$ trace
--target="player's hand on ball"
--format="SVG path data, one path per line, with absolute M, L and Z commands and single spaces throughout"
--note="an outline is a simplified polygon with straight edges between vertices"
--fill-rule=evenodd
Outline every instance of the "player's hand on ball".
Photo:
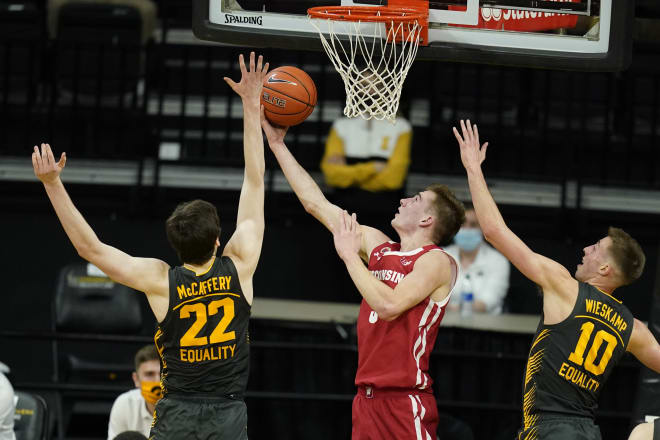
M 262 104 L 261 109 L 261 125 L 266 136 L 269 144 L 272 147 L 278 144 L 283 142 L 288 129 L 288 127 L 285 127 L 274 125 L 268 121 L 268 120 L 265 116 L 264 107 Z
M 337 223 L 333 227 L 332 231 L 335 247 L 338 254 L 343 260 L 357 255 L 361 247 L 361 230 L 356 219 L 356 214 L 349 215 L 347 211 L 343 211 Z
M 241 79 L 238 84 L 228 77 L 224 77 L 225 82 L 244 100 L 259 102 L 263 85 L 263 81 L 268 71 L 269 63 L 263 64 L 263 56 L 259 55 L 258 59 L 255 66 L 255 52 L 250 52 L 249 71 L 246 67 L 243 54 L 239 54 L 239 65 L 241 72 Z
M 55 161 L 53 153 L 49 144 L 45 144 L 41 143 L 41 151 L 38 146 L 34 146 L 34 151 L 32 154 L 32 160 L 34 172 L 37 178 L 44 183 L 51 183 L 57 181 L 62 170 L 66 163 L 66 152 L 62 153 L 59 161 Z
M 486 153 L 488 142 L 480 145 L 478 130 L 476 124 L 472 125 L 469 120 L 466 121 L 462 120 L 460 121 L 462 136 L 454 126 L 453 131 L 459 144 L 461 159 L 466 170 L 479 168 L 486 157 Z

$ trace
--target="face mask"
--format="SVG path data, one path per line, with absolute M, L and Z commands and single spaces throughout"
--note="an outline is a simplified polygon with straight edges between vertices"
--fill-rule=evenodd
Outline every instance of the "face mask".
M 461 228 L 455 236 L 454 240 L 458 247 L 463 250 L 469 252 L 474 250 L 481 244 L 483 240 L 483 236 L 480 230 L 476 228 Z
M 141 383 L 141 394 L 147 403 L 156 404 L 160 400 L 162 396 L 162 392 L 161 387 L 159 382 L 143 381 Z

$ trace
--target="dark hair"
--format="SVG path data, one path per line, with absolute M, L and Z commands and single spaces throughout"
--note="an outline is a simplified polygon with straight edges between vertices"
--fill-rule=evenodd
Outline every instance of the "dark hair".
M 115 436 L 113 440 L 149 440 L 142 433 L 135 431 L 125 431 Z
M 612 241 L 608 251 L 613 259 L 622 281 L 623 285 L 627 285 L 638 279 L 642 274 L 646 260 L 644 252 L 638 242 L 627 233 L 621 229 L 613 227 L 609 227 L 608 234 Z
M 160 361 L 160 357 L 156 347 L 154 344 L 150 344 L 143 347 L 136 353 L 134 360 L 135 371 L 137 372 L 140 365 L 147 361 L 156 360 Z
M 219 218 L 215 206 L 203 200 L 195 200 L 179 204 L 166 222 L 166 229 L 168 240 L 183 263 L 202 264 L 207 261 L 213 256 L 216 239 L 220 236 L 220 229 Z
M 434 192 L 436 196 L 432 206 L 437 219 L 434 223 L 433 242 L 440 246 L 445 246 L 450 244 L 453 238 L 465 220 L 465 209 L 463 205 L 446 185 L 438 184 L 434 184 L 427 187 L 426 190 Z
M 465 201 L 461 203 L 463 203 L 464 211 L 468 211 L 470 210 L 475 211 L 473 203 L 470 201 Z

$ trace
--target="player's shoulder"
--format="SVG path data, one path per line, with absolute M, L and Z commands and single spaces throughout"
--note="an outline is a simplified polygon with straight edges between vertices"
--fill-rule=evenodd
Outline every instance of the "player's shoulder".
M 438 246 L 431 246 L 423 253 L 418 257 L 414 268 L 421 266 L 425 267 L 430 266 L 436 267 L 441 266 L 439 267 L 445 266 L 449 267 L 453 264 L 457 264 L 455 257 L 450 254 L 444 249 Z

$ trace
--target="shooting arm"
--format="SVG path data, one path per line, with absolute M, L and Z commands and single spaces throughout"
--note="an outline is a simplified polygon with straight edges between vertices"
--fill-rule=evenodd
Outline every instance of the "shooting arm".
M 451 276 L 450 265 L 447 259 L 448 257 L 441 252 L 429 252 L 418 259 L 415 263 L 414 270 L 402 279 L 394 289 L 391 288 L 373 276 L 357 256 L 343 258 L 352 279 L 362 296 L 372 309 L 378 313 L 379 317 L 387 321 L 391 321 L 429 296 L 439 287 L 450 282 Z
M 557 288 L 558 283 L 563 284 L 574 281 L 570 274 L 564 267 L 552 260 L 533 252 L 522 240 L 507 227 L 493 198 L 488 188 L 481 168 L 481 164 L 485 158 L 487 143 L 480 147 L 477 126 L 472 127 L 468 120 L 466 124 L 461 120 L 462 137 L 454 127 L 454 133 L 458 141 L 461 149 L 461 159 L 466 170 L 472 200 L 478 220 L 485 238 L 497 249 L 528 278 L 542 287 L 545 293 L 556 293 L 560 295 L 569 295 L 571 289 Z M 574 298 L 565 298 L 572 302 Z
M 73 203 L 59 178 L 52 182 L 44 183 L 47 194 L 66 233 L 79 255 L 99 268 L 114 281 L 140 291 L 161 296 L 167 296 L 168 281 L 167 274 L 169 267 L 166 263 L 158 259 L 133 257 L 120 250 L 101 242 L 95 233 Z

